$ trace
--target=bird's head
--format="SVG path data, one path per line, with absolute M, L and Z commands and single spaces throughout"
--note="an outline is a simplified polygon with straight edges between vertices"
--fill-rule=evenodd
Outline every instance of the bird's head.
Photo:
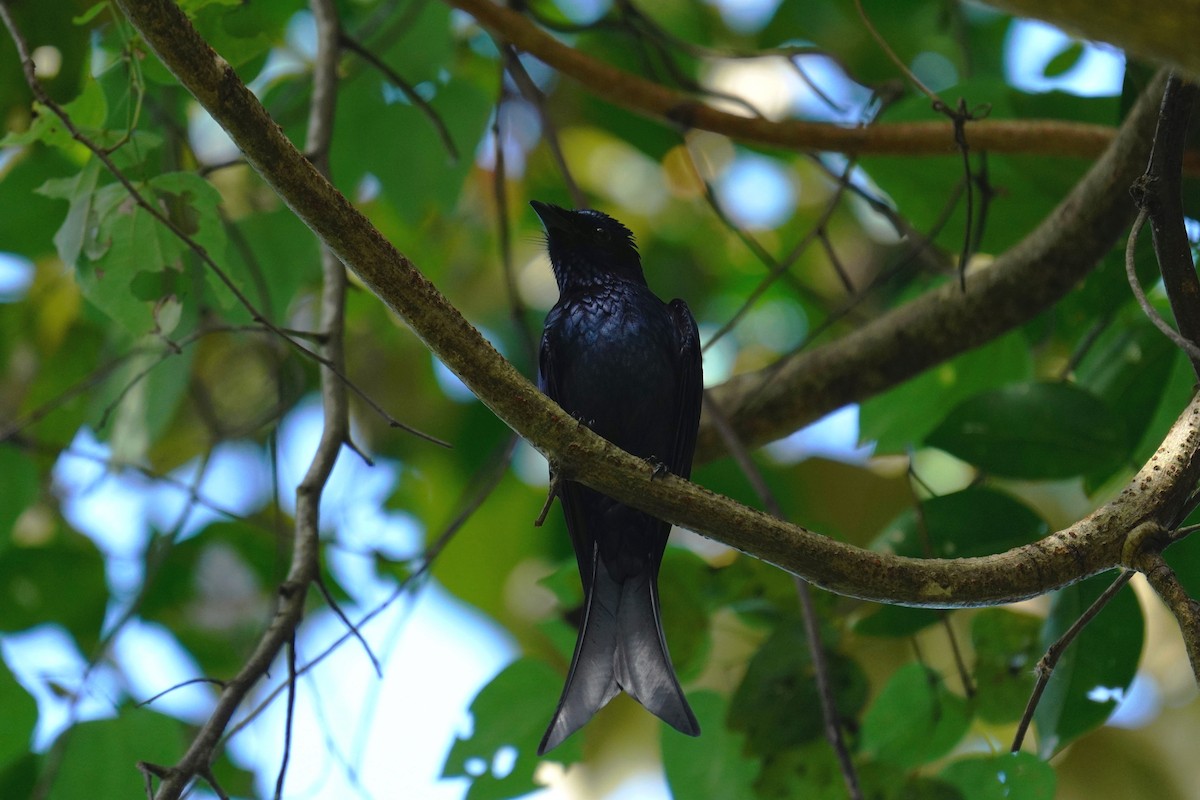
M 617 278 L 645 283 L 637 248 L 631 231 L 618 221 L 598 211 L 589 209 L 571 210 L 538 201 L 532 201 L 531 205 L 544 224 L 548 251 L 560 292 L 569 287 L 590 285 Z

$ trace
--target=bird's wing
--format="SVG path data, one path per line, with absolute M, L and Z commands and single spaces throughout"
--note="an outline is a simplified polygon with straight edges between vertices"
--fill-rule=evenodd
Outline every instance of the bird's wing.
M 676 403 L 674 446 L 669 466 L 672 472 L 684 478 L 689 478 L 695 448 L 703 396 L 703 375 L 700 339 L 696 322 L 686 303 L 680 299 L 673 299 L 668 306 L 675 330 L 678 349 L 676 357 L 676 365 L 678 384 Z
M 586 512 L 586 504 L 580 495 L 584 488 L 572 481 L 561 481 L 557 492 L 577 560 L 586 593 L 590 585 L 593 568 L 594 536 L 588 524 Z M 539 350 L 538 386 L 541 391 L 560 405 L 561 389 L 559 382 L 561 378 L 561 368 L 556 359 L 558 318 L 562 312 L 560 306 L 556 306 L 547 317 Z M 553 486 L 554 468 L 551 463 L 551 477 Z

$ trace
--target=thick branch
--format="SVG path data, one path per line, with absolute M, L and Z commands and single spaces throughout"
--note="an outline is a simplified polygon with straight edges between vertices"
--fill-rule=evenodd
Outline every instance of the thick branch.
M 1046 21 L 1085 38 L 1111 43 L 1134 54 L 1163 64 L 1179 66 L 1193 75 L 1200 75 L 1200 51 L 1195 44 L 1195 32 L 1200 29 L 1200 3 L 1195 0 L 1078 0 L 984 0 L 989 4 L 1014 14 Z
M 1023 548 L 985 558 L 924 561 L 865 551 L 780 521 L 673 476 L 653 478 L 653 469 L 592 433 L 540 393 L 487 343 L 406 257 L 402 256 L 303 158 L 227 64 L 206 45 L 180 11 L 168 0 L 117 0 L 122 9 L 158 55 L 232 137 L 251 163 L 298 215 L 382 299 L 411 326 L 415 333 L 504 421 L 555 462 L 560 472 L 624 502 L 743 550 L 841 594 L 915 605 L 960 606 L 998 603 L 1035 595 L 1119 564 L 1125 532 L 1147 518 L 1168 517 L 1176 511 L 1197 478 L 1200 441 L 1200 404 L 1193 402 L 1173 428 L 1161 450 L 1119 497 L 1072 527 Z M 1137 121 L 1122 131 L 1121 148 L 1140 137 Z M 1130 119 L 1142 120 L 1144 100 Z
M 774 120 L 730 114 L 699 102 L 695 98 L 611 66 L 560 42 L 518 13 L 489 0 L 445 0 L 449 4 L 472 15 L 483 27 L 583 85 L 591 92 L 613 104 L 669 123 L 720 133 L 739 140 L 799 150 L 835 151 L 850 154 L 949 155 L 957 152 L 953 125 L 949 122 L 883 123 L 862 128 L 794 120 Z M 999 153 L 1023 153 L 1095 158 L 1112 141 L 1114 130 L 1107 126 L 1048 120 L 984 120 L 969 124 L 971 149 Z
M 956 282 L 946 284 L 828 344 L 800 352 L 757 372 L 736 376 L 712 392 L 746 443 L 754 447 L 785 435 L 833 410 L 896 386 L 933 365 L 974 348 L 1028 321 L 1063 297 L 1101 260 L 1128 228 L 1136 210 L 1125 193 L 1144 168 L 1151 146 L 1159 99 L 1166 81 L 1160 74 L 1128 116 L 1117 139 L 1061 203 L 1032 233 L 981 271 L 968 275 L 964 292 Z M 702 425 L 696 456 L 703 460 L 717 455 L 722 447 L 716 428 L 707 419 Z

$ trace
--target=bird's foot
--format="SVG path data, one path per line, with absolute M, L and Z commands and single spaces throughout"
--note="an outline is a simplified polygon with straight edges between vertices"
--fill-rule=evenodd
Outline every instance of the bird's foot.
M 550 484 L 545 502 L 538 516 L 534 522 L 534 527 L 541 527 L 546 518 L 560 487 L 560 478 L 558 473 L 552 470 Z
M 670 470 L 666 463 L 657 457 L 652 455 L 644 459 L 651 468 L 651 480 L 661 477 L 666 474 L 670 474 Z

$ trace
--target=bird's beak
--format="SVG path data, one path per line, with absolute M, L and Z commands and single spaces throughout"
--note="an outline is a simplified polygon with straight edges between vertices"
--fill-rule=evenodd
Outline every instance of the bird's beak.
M 570 232 L 575 228 L 566 209 L 550 204 L 534 200 L 529 203 L 541 220 L 548 233 L 557 231 Z

